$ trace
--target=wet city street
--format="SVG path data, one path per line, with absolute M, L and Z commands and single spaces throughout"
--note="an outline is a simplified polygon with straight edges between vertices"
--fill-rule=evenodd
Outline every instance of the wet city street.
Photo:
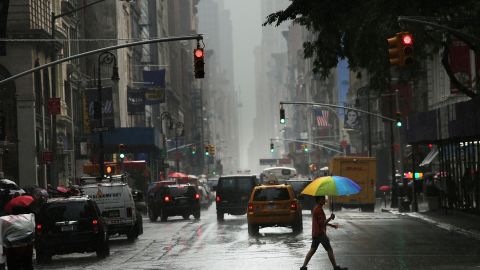
M 130 243 L 123 237 L 113 237 L 110 241 L 111 255 L 103 260 L 97 259 L 94 253 L 55 256 L 49 265 L 35 265 L 36 269 L 263 269 L 299 269 L 310 246 L 311 216 L 309 211 L 303 211 L 304 232 L 294 236 L 289 228 L 268 228 L 260 229 L 260 235 L 253 237 L 248 235 L 246 216 L 226 216 L 224 222 L 217 223 L 214 203 L 208 210 L 203 210 L 201 220 L 185 220 L 180 217 L 170 217 L 167 222 L 150 222 L 144 214 L 144 232 L 135 243 Z M 338 230 L 329 228 L 328 232 L 338 263 L 351 269 L 480 269 L 480 241 L 439 228 L 415 218 L 384 212 L 377 208 L 375 213 L 363 213 L 356 210 L 344 210 L 336 213 L 337 217 L 334 222 L 340 225 Z M 332 269 L 325 251 L 320 247 L 309 264 L 309 269 Z

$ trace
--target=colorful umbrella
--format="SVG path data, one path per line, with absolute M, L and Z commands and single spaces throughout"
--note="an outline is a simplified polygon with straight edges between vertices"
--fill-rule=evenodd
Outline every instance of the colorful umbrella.
M 359 185 L 352 180 L 348 178 L 340 176 L 325 176 L 316 179 L 306 186 L 301 193 L 302 194 L 313 196 L 339 196 L 352 195 L 360 192 L 361 188 Z
M 23 196 L 18 196 L 12 199 L 5 205 L 4 209 L 6 213 L 12 213 L 13 208 L 18 207 L 28 207 L 34 200 L 35 199 L 31 196 L 27 195 L 21 195 Z

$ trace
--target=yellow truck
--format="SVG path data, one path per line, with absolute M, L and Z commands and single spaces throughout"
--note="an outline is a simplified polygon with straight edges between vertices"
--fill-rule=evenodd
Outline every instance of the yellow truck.
M 372 157 L 367 157 L 348 156 L 344 157 L 334 157 L 330 162 L 329 170 L 331 175 L 334 175 L 346 177 L 356 182 L 362 189 L 358 194 L 347 196 L 338 196 L 330 198 L 332 201 L 332 206 L 333 210 L 341 210 L 342 207 L 349 208 L 359 208 L 363 211 L 373 212 L 375 207 L 375 201 L 376 165 L 376 158 Z

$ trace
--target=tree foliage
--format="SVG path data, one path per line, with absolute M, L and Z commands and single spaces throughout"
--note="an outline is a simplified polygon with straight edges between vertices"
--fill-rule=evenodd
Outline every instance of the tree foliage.
M 321 74 L 324 78 L 328 76 L 330 69 L 336 67 L 339 59 L 348 59 L 350 70 L 357 71 L 364 68 L 372 75 L 372 83 L 379 87 L 387 85 L 390 75 L 390 65 L 388 61 L 388 48 L 387 39 L 402 31 L 408 31 L 414 33 L 415 47 L 415 58 L 420 61 L 450 46 L 452 33 L 439 28 L 417 23 L 397 23 L 398 16 L 404 16 L 413 17 L 450 27 L 463 32 L 472 37 L 480 37 L 479 17 L 480 7 L 480 0 L 406 0 L 402 1 L 380 0 L 291 0 L 291 4 L 284 10 L 273 13 L 269 15 L 263 25 L 273 25 L 277 26 L 284 22 L 292 21 L 305 27 L 316 35 L 313 40 L 304 42 L 304 57 L 313 59 L 313 71 Z M 472 50 L 478 50 L 477 40 L 457 36 L 471 46 Z M 443 64 L 448 74 L 448 49 Z M 459 90 L 470 96 L 469 90 L 464 87 Z M 450 70 L 451 79 L 456 80 Z

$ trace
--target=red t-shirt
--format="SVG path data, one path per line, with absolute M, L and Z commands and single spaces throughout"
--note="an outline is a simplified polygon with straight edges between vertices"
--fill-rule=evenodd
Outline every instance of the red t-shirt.
M 317 205 L 314 209 L 313 211 L 312 222 L 312 237 L 315 237 L 326 234 L 326 223 L 325 225 L 326 220 L 326 216 L 324 212 L 322 207 Z

